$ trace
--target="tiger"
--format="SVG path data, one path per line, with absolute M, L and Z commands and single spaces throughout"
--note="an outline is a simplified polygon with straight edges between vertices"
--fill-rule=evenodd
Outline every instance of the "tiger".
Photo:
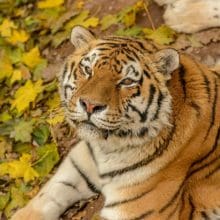
M 220 219 L 220 81 L 220 74 L 210 70 L 190 56 L 167 47 L 161 48 L 144 39 L 118 36 L 106 36 L 98 39 L 90 31 L 83 27 L 77 26 L 72 29 L 71 41 L 75 49 L 72 54 L 68 56 L 59 75 L 60 93 L 64 108 L 67 121 L 75 128 L 80 140 L 70 151 L 58 169 L 56 173 L 31 201 L 23 208 L 15 213 L 11 220 L 57 220 L 61 214 L 73 204 L 79 201 L 86 200 L 101 193 L 105 199 L 100 215 L 103 219 L 112 220 L 180 220 Z
M 164 20 L 167 25 L 178 32 L 191 33 L 197 32 L 203 30 L 215 27 L 220 27 L 220 0 L 153 0 L 159 5 L 165 7 L 165 11 L 163 15 Z

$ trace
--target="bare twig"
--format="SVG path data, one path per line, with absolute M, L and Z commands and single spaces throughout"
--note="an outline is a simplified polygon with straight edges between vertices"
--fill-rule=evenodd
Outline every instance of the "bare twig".
M 147 1 L 149 0 L 146 0 L 146 3 L 144 0 L 144 6 L 147 16 L 148 19 L 150 23 L 153 30 L 155 30 L 156 29 L 154 24 L 150 13 L 148 9 L 149 2 Z

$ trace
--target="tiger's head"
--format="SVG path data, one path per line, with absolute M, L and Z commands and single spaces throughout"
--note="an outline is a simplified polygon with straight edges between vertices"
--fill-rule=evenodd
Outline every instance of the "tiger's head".
M 75 48 L 73 54 L 68 57 L 64 65 L 59 78 L 60 82 L 60 91 L 62 100 L 65 110 L 67 120 L 77 128 L 78 134 L 81 138 L 88 141 L 96 139 L 107 141 L 110 140 L 117 140 L 117 143 L 141 144 L 156 136 L 161 129 L 166 126 L 170 126 L 169 118 L 172 110 L 171 105 L 171 97 L 167 85 L 167 81 L 171 78 L 171 74 L 179 65 L 179 56 L 175 49 L 163 49 L 156 52 L 154 47 L 145 41 L 133 38 L 119 37 L 115 36 L 96 39 L 93 34 L 83 27 L 78 26 L 72 29 L 71 41 Z

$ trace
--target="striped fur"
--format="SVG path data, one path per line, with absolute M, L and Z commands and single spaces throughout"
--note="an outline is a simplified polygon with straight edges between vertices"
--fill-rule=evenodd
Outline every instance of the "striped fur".
M 55 220 L 70 206 L 77 201 L 87 199 L 96 194 L 101 193 L 105 196 L 104 206 L 101 212 L 101 216 L 110 220 L 173 220 L 220 219 L 220 146 L 218 141 L 220 136 L 220 75 L 211 71 L 187 55 L 180 53 L 180 61 L 177 69 L 172 71 L 172 60 L 167 59 L 164 64 L 164 58 L 155 46 L 143 40 L 120 37 L 108 37 L 97 40 L 85 29 L 79 28 L 74 34 L 72 41 L 77 49 L 66 61 L 59 77 L 60 81 L 60 91 L 67 119 L 75 127 L 82 140 L 72 149 L 54 176 L 43 188 L 35 198 L 24 208 L 16 213 L 12 220 L 22 219 Z M 82 100 L 87 100 L 94 104 L 92 113 Z M 174 64 L 179 60 L 175 59 Z M 155 55 L 160 54 L 159 58 Z

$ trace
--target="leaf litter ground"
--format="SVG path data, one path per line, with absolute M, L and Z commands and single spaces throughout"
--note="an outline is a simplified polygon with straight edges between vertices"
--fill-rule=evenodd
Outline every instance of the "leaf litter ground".
M 80 0 L 76 1 L 70 0 L 43 0 L 39 1 L 31 0 L 20 0 L 12 1 L 2 0 L 0 4 L 0 106 L 0 220 L 8 219 L 16 209 L 22 207 L 38 192 L 41 185 L 45 183 L 55 171 L 58 164 L 77 140 L 74 131 L 65 123 L 57 88 L 56 75 L 65 57 L 74 51 L 68 40 L 71 29 L 74 25 L 82 25 L 91 29 L 99 36 L 115 33 L 119 35 L 142 37 L 163 45 L 169 45 L 193 55 L 207 65 L 220 71 L 220 30 L 217 28 L 190 35 L 179 34 L 164 25 L 162 17 L 163 9 L 150 1 L 134 0 L 120 0 L 108 1 L 108 5 L 105 0 Z M 61 219 L 66 220 L 92 219 L 96 220 L 100 219 L 98 215 L 103 199 L 99 197 L 75 205 L 64 214 Z

